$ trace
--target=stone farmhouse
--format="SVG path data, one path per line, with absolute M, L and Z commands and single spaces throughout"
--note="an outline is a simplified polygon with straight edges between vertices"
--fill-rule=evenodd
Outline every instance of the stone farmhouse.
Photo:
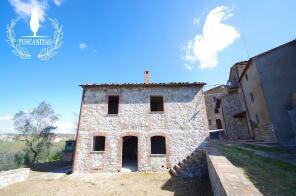
M 208 128 L 204 97 L 202 90 L 205 83 L 149 83 L 150 75 L 149 71 L 145 71 L 144 76 L 144 83 L 122 84 L 90 84 L 81 85 L 83 90 L 75 150 L 74 154 L 73 173 L 101 172 L 119 172 L 127 169 L 133 171 L 158 171 L 167 170 L 197 151 L 201 150 L 205 147 L 208 135 Z
M 296 144 L 296 58 L 296 39 L 287 43 L 253 57 L 246 61 L 237 63 L 231 67 L 227 87 L 228 91 L 227 94 L 217 99 L 216 104 L 216 109 L 221 109 L 224 117 L 225 129 L 225 135 L 233 139 L 253 139 L 267 143 L 277 143 L 281 145 L 292 145 Z

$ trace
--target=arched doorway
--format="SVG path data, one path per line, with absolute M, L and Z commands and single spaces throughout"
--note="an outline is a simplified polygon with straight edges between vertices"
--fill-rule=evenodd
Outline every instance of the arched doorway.
M 125 171 L 137 171 L 138 169 L 138 138 L 135 136 L 124 136 L 122 140 L 122 170 Z

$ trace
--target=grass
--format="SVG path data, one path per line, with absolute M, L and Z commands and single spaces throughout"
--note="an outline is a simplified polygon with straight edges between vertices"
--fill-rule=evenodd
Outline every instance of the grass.
M 277 146 L 266 147 L 264 146 L 260 146 L 252 144 L 244 144 L 243 146 L 247 148 L 250 148 L 251 149 L 264 151 L 277 153 L 288 152 L 289 150 L 288 148 Z
M 220 145 L 219 148 L 228 159 L 230 161 L 236 166 L 242 168 L 247 176 L 260 191 L 265 195 L 295 195 L 296 191 L 296 166 L 280 161 L 255 155 L 255 153 L 241 148 L 240 147 Z

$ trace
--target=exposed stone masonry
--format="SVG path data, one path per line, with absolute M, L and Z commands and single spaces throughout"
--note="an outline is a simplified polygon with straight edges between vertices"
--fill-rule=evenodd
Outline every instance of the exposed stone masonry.
M 84 87 L 83 104 L 82 102 L 74 165 L 74 173 L 97 172 L 119 172 L 122 166 L 122 138 L 125 136 L 134 136 L 138 137 L 138 171 L 155 171 L 166 170 L 185 158 L 198 148 L 203 148 L 206 144 L 205 140 L 208 135 L 208 129 L 204 98 L 201 87 L 195 86 L 167 87 L 134 87 L 127 88 L 119 87 L 90 88 Z M 151 149 L 150 138 L 153 136 L 164 136 L 166 141 L 166 155 L 151 155 Z M 164 112 L 150 112 L 150 96 L 155 95 L 163 96 L 164 102 Z M 108 95 L 119 95 L 119 114 L 115 115 L 107 114 L 108 106 Z M 93 136 L 106 136 L 105 148 L 105 152 L 92 152 L 92 140 Z

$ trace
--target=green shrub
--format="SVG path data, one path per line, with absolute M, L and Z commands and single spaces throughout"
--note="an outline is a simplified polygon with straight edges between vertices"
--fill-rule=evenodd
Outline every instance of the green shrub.
M 0 171 L 6 170 L 19 168 L 24 166 L 27 162 L 26 158 L 27 154 L 25 151 L 18 151 L 20 152 L 15 152 L 1 153 L 0 156 Z

